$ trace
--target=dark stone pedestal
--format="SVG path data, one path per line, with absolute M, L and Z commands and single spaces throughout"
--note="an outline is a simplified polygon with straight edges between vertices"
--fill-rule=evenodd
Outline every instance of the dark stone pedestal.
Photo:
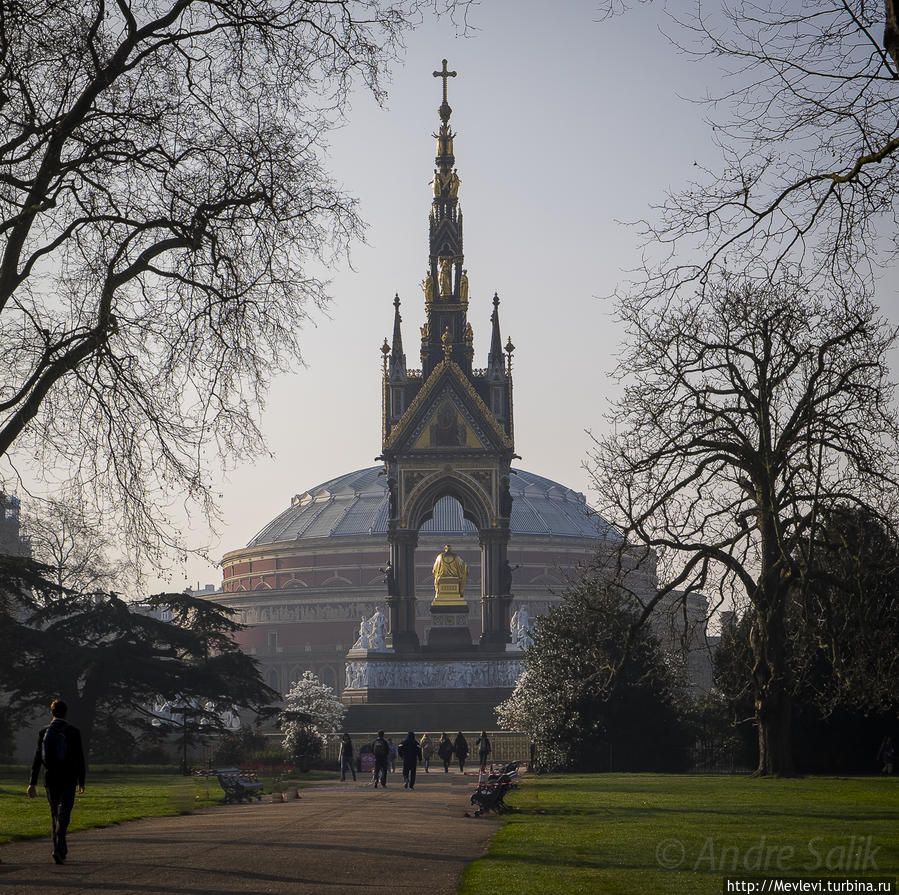
M 462 602 L 457 604 L 439 604 L 433 603 L 430 607 L 432 619 L 432 625 L 428 632 L 427 646 L 448 649 L 473 646 L 469 624 L 468 607 L 466 603 Z

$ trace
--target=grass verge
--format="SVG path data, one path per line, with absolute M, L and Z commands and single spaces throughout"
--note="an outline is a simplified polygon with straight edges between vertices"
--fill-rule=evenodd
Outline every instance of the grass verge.
M 840 778 L 756 779 L 748 777 L 629 775 L 530 776 L 507 800 L 518 810 L 505 816 L 486 856 L 467 867 L 459 895 L 524 895 L 560 892 L 618 895 L 722 893 L 725 877 L 854 878 L 875 876 L 895 879 L 899 873 L 899 778 Z
M 156 766 L 98 766 L 89 769 L 85 794 L 77 795 L 69 831 L 108 826 L 140 818 L 170 816 L 188 813 L 222 803 L 223 794 L 216 778 L 182 777 L 175 769 Z M 0 766 L 0 844 L 23 839 L 49 837 L 49 811 L 42 787 L 38 786 L 37 798 L 29 799 L 25 794 L 29 773 L 26 767 Z M 335 773 L 311 772 L 300 777 L 300 787 L 321 779 L 335 779 Z M 261 775 L 265 794 L 272 793 L 273 777 Z

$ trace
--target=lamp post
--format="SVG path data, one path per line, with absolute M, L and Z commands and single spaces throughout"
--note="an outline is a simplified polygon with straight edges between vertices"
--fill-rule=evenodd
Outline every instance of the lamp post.
M 172 714 L 180 714 L 182 717 L 182 754 L 180 768 L 180 773 L 184 776 L 189 776 L 188 753 L 188 723 L 189 715 L 194 712 L 193 708 L 186 704 L 182 704 L 171 709 Z
M 151 722 L 152 726 L 160 728 L 167 724 L 179 724 L 170 716 L 181 715 L 181 758 L 179 770 L 183 776 L 189 775 L 188 756 L 188 717 L 195 709 L 189 705 L 185 704 L 173 705 L 167 702 L 163 707 L 163 711 L 171 717 L 167 720 L 155 716 Z

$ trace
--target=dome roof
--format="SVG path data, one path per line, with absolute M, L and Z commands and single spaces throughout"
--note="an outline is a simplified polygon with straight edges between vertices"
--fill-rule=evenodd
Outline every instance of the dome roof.
M 294 497 L 289 508 L 262 529 L 249 543 L 249 547 L 302 539 L 368 535 L 387 535 L 388 499 L 383 466 L 375 466 L 342 475 Z M 511 534 L 597 539 L 616 536 L 613 528 L 587 505 L 585 496 L 551 480 L 520 469 L 513 469 L 510 478 L 510 489 L 512 497 Z M 476 527 L 463 518 L 461 506 L 454 500 L 445 496 L 436 503 L 433 516 L 419 531 L 424 535 L 477 535 Z

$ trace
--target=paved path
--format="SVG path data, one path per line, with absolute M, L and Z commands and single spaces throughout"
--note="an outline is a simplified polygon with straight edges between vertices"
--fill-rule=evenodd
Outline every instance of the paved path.
M 415 791 L 405 791 L 399 774 L 393 775 L 386 790 L 359 783 L 321 783 L 301 791 L 301 799 L 278 804 L 269 802 L 217 807 L 196 815 L 138 821 L 111 828 L 80 831 L 69 835 L 69 859 L 63 867 L 51 862 L 49 839 L 0 845 L 0 893 L 20 895 L 66 895 L 71 892 L 98 895 L 177 895 L 288 893 L 292 895 L 407 892 L 417 895 L 454 895 L 466 864 L 483 855 L 497 824 L 491 819 L 470 817 L 469 797 L 477 779 L 469 776 L 419 773 Z

